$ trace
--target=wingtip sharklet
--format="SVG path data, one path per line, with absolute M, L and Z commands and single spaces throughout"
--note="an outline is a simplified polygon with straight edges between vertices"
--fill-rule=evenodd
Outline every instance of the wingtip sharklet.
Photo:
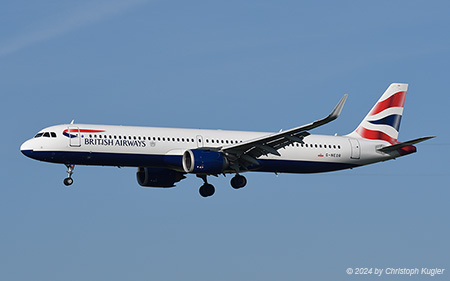
M 332 112 L 329 116 L 329 118 L 331 118 L 333 120 L 339 117 L 339 115 L 340 115 L 345 103 L 348 96 L 348 94 L 345 94 L 338 103 L 335 107 Z

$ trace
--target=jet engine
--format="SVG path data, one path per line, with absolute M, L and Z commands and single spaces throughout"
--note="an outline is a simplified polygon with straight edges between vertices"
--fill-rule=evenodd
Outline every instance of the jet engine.
M 184 152 L 182 160 L 183 168 L 186 173 L 206 174 L 211 175 L 216 175 L 222 173 L 229 165 L 228 161 L 224 154 L 220 152 L 210 150 L 198 149 L 192 149 Z
M 139 185 L 146 187 L 164 187 L 162 188 L 174 187 L 175 183 L 185 178 L 184 173 L 168 169 L 158 168 L 154 168 L 138 167 L 136 175 Z

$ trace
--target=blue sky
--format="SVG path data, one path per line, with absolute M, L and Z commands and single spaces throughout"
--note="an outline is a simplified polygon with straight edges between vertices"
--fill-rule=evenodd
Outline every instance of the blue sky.
M 7 280 L 393 280 L 395 276 L 346 276 L 347 267 L 439 267 L 450 271 L 449 180 L 447 156 L 449 152 L 448 80 L 450 59 L 450 4 L 445 1 L 122 1 L 3 1 L 0 13 L 0 65 L 1 120 L 0 257 L 0 279 Z M 268 131 L 285 130 L 326 116 L 343 94 L 348 93 L 349 97 L 339 120 L 311 132 L 325 134 L 346 134 L 354 129 L 392 81 L 410 83 L 399 140 L 437 134 L 437 139 L 418 145 L 418 153 L 397 160 L 351 170 L 317 175 L 247 174 L 248 186 L 236 192 L 229 185 L 230 177 L 211 178 L 217 193 L 206 200 L 197 194 L 201 181 L 192 175 L 172 189 L 144 189 L 137 185 L 134 168 L 76 167 L 73 187 L 65 188 L 61 182 L 66 175 L 64 166 L 33 161 L 20 154 L 19 145 L 42 128 L 75 120 L 82 123 Z M 448 280 L 448 272 L 433 280 Z M 427 280 L 420 275 L 407 280 Z

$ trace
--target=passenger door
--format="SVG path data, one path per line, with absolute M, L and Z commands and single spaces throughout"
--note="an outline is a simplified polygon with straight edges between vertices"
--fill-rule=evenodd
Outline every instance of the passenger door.
M 68 127 L 69 141 L 69 145 L 72 147 L 80 147 L 81 145 L 81 136 L 80 132 L 79 127 L 71 126 Z

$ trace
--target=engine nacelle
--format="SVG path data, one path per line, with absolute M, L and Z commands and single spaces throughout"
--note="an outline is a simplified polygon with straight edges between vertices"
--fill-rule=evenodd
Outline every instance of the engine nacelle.
M 213 175 L 219 174 L 223 172 L 227 168 L 229 164 L 225 156 L 220 152 L 210 150 L 196 149 L 192 149 L 184 152 L 182 160 L 183 168 L 186 173 L 206 174 Z
M 175 186 L 174 184 L 179 181 L 185 178 L 183 173 L 168 169 L 154 168 L 150 168 L 138 167 L 136 175 L 139 185 L 146 187 L 162 187 L 166 188 Z

